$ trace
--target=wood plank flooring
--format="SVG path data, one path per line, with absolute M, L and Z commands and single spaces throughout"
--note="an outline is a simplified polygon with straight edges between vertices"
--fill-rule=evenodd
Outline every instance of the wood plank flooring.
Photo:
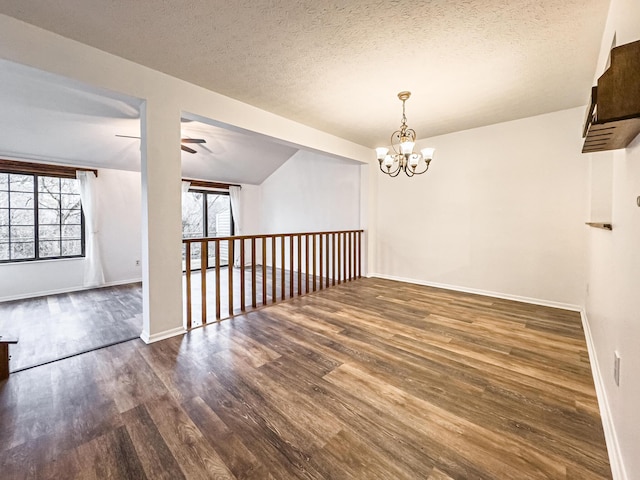
M 142 304 L 141 283 L 101 288 L 6 302 L 0 302 L 0 333 L 7 336 L 14 336 L 19 339 L 19 343 L 10 347 L 10 370 L 13 371 L 52 361 L 82 352 L 138 337 L 142 329 Z
M 135 340 L 15 374 L 0 385 L 0 461 L 3 479 L 49 478 L 54 479 L 417 479 L 607 479 L 611 476 L 583 333 L 578 313 L 376 279 L 363 279 L 194 330 L 186 335 L 149 345 Z

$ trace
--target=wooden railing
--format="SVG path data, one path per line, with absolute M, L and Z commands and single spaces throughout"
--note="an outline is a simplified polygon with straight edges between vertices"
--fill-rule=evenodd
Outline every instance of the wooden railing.
M 184 239 L 183 262 L 185 274 L 184 281 L 187 329 L 199 324 L 205 325 L 209 319 L 208 310 L 210 296 L 214 303 L 215 315 L 210 318 L 219 321 L 222 317 L 222 306 L 226 306 L 229 317 L 247 311 L 248 305 L 255 308 L 326 288 L 362 277 L 362 230 L 253 235 L 209 238 Z M 199 306 L 199 321 L 194 321 L 194 311 Z M 194 269 L 192 265 L 197 265 L 199 272 Z M 200 268 L 204 263 L 209 268 Z

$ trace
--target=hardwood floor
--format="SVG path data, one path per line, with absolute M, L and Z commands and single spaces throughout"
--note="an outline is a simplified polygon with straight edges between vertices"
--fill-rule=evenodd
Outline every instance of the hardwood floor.
M 178 479 L 236 478 L 241 479 L 521 479 L 540 478 L 589 480 L 611 477 L 584 338 L 578 313 L 376 279 L 363 279 L 191 331 L 186 335 L 146 346 L 138 339 L 12 375 L 0 385 L 0 456 L 3 479 L 43 478 Z
M 142 297 L 140 284 L 130 284 L 6 302 L 0 302 L 0 334 L 19 338 L 19 343 L 10 347 L 11 358 L 9 370 L 14 371 L 48 362 L 104 346 L 138 337 L 142 329 Z

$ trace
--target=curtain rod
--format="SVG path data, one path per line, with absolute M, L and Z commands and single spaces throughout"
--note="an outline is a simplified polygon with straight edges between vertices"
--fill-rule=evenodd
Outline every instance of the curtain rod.
M 202 180 L 190 179 L 186 178 L 182 178 L 182 181 L 186 181 L 191 183 L 191 186 L 198 187 L 210 188 L 227 189 L 231 186 L 242 188 L 242 186 L 238 184 L 225 183 L 219 182 L 214 182 Z

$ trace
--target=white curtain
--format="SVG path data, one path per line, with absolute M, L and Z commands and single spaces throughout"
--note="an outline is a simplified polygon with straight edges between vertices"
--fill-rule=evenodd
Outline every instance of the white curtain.
M 90 171 L 77 171 L 76 176 L 79 181 L 80 189 L 80 196 L 85 222 L 85 250 L 84 273 L 83 285 L 87 287 L 93 287 L 105 284 L 103 268 L 100 256 L 98 237 L 98 210 L 96 200 L 96 183 L 97 179 L 95 173 Z
M 234 223 L 234 235 L 243 235 L 241 196 L 241 186 L 229 186 L 229 191 L 232 215 Z M 240 249 L 238 245 L 234 250 L 234 267 L 240 267 Z

